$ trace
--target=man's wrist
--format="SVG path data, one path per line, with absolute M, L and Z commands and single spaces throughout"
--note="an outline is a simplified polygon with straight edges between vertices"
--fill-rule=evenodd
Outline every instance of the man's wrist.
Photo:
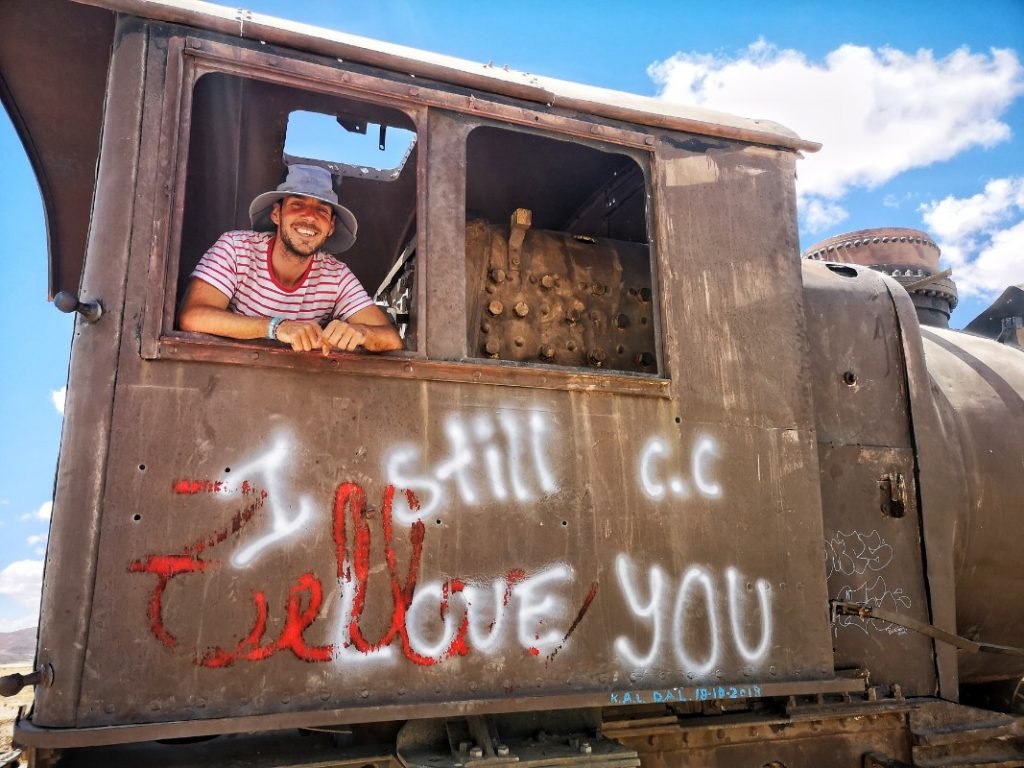
M 280 326 L 285 320 L 281 317 L 274 317 L 270 319 L 267 330 L 267 338 L 273 340 L 277 340 L 277 332 Z

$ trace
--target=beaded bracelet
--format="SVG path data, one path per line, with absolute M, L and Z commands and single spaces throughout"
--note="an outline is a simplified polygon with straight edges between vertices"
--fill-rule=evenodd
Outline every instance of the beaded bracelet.
M 275 317 L 270 320 L 267 331 L 267 339 L 276 339 L 277 329 L 284 319 L 281 317 Z

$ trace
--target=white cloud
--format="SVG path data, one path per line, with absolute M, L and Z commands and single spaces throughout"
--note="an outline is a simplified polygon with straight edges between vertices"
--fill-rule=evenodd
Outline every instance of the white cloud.
M 33 512 L 24 514 L 20 518 L 20 520 L 25 521 L 36 519 L 39 520 L 50 521 L 53 504 L 52 500 L 45 502 Z
M 884 207 L 895 209 L 900 209 L 905 204 L 909 204 L 921 196 L 915 192 L 907 192 L 902 195 L 898 195 L 891 193 L 885 195 L 882 201 Z
M 27 537 L 26 542 L 28 546 L 33 548 L 32 551 L 38 557 L 44 557 L 46 552 L 46 545 L 48 536 L 45 534 L 34 534 Z
M 1009 286 L 1024 283 L 1024 176 L 990 180 L 982 192 L 963 199 L 951 196 L 919 206 L 923 221 L 941 248 L 943 259 L 954 268 L 953 277 L 961 294 L 991 296 Z
M 9 597 L 20 605 L 37 610 L 39 604 L 42 584 L 43 564 L 42 560 L 19 560 L 11 563 L 0 571 L 0 595 Z
M 64 414 L 67 389 L 66 385 L 59 389 L 51 392 L 50 394 L 53 405 L 58 412 L 62 415 Z
M 828 201 L 812 198 L 802 198 L 798 201 L 799 213 L 804 223 L 804 228 L 813 235 L 824 231 L 848 218 L 848 213 L 842 206 Z
M 874 188 L 905 171 L 946 160 L 969 148 L 991 147 L 1010 138 L 1012 129 L 1000 118 L 1024 88 L 1024 69 L 1014 51 L 994 49 L 987 55 L 961 48 L 941 59 L 925 48 L 912 54 L 890 48 L 875 49 L 847 44 L 829 53 L 822 62 L 811 61 L 798 51 L 780 49 L 760 39 L 735 58 L 681 52 L 649 67 L 648 73 L 660 87 L 660 97 L 742 115 L 777 120 L 805 138 L 824 143 L 821 152 L 809 155 L 798 165 L 800 196 L 836 201 L 853 187 Z

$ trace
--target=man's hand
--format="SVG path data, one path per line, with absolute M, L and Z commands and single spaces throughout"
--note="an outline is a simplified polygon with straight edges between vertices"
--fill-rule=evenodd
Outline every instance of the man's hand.
M 311 351 L 324 345 L 324 334 L 318 323 L 293 320 L 287 320 L 280 323 L 276 331 L 276 338 L 280 341 L 291 346 L 294 351 Z
M 365 343 L 367 336 L 365 326 L 354 324 L 338 319 L 334 319 L 327 325 L 322 334 L 321 345 L 324 356 L 328 355 L 333 348 L 343 351 L 353 351 Z
M 360 347 L 369 352 L 382 352 L 402 349 L 402 341 L 393 325 L 379 307 L 371 305 L 351 315 L 347 320 L 335 319 L 331 321 L 323 332 L 321 344 L 324 356 L 329 355 L 331 349 L 350 352 Z

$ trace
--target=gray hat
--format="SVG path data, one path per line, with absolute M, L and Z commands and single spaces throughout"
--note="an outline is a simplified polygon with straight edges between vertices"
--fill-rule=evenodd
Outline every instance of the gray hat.
M 302 165 L 297 164 L 289 166 L 286 180 L 273 191 L 263 193 L 254 199 L 249 208 L 250 219 L 254 229 L 258 231 L 271 231 L 276 228 L 270 217 L 273 204 L 290 195 L 296 195 L 310 197 L 331 205 L 336 215 L 334 232 L 324 243 L 323 250 L 332 253 L 340 253 L 349 249 L 355 241 L 357 232 L 357 221 L 351 211 L 339 204 L 337 195 L 332 184 L 332 174 L 326 169 L 318 166 Z

